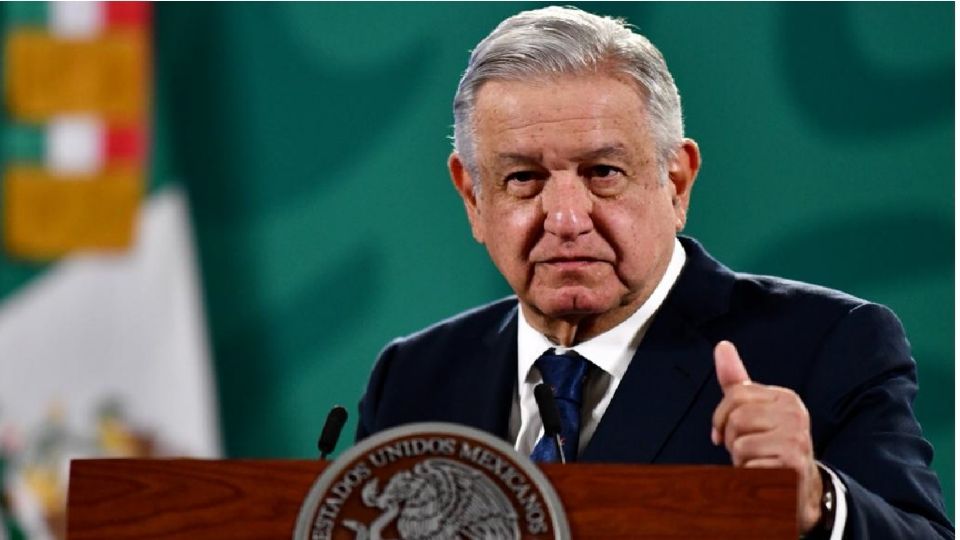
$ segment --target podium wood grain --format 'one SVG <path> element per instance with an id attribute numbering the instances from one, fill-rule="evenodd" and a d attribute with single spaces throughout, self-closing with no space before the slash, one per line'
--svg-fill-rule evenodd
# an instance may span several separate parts
<path id="1" fill-rule="evenodd" d="M 76 460 L 71 463 L 67 531 L 69 540 L 192 539 L 282 540 L 291 538 L 299 507 L 325 463 L 314 461 L 276 460 L 116 460 Z M 795 475 L 788 470 L 750 470 L 705 466 L 638 466 L 579 464 L 570 466 L 548 465 L 543 467 L 563 502 L 575 539 L 600 538 L 697 539 L 795 539 Z"/>

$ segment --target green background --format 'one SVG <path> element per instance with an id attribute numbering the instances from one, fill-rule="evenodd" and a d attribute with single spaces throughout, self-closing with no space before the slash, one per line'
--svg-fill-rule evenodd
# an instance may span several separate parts
<path id="1" fill-rule="evenodd" d="M 461 205 L 447 178 L 452 95 L 470 49 L 504 17 L 540 3 L 318 4 L 214 4 L 160 3 L 155 5 L 156 111 L 155 185 L 181 183 L 189 194 L 202 268 L 207 314 L 215 358 L 225 448 L 229 457 L 315 456 L 315 440 L 330 405 L 346 404 L 352 415 L 377 351 L 391 338 L 510 292 L 480 247 L 472 242 Z M 949 3 L 746 3 L 584 4 L 592 12 L 624 16 L 662 49 L 683 97 L 687 134 L 699 141 L 705 163 L 695 187 L 688 232 L 735 270 L 774 274 L 838 288 L 894 308 L 907 328 L 918 364 L 921 390 L 916 406 L 926 435 L 936 446 L 935 461 L 952 513 L 954 484 L 954 6 Z M 0 264 L 0 295 L 29 279 L 39 269 L 4 259 Z"/>

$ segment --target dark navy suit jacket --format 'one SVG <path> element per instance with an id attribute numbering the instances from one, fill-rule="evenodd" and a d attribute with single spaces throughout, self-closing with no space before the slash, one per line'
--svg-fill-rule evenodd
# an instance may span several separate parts
<path id="1" fill-rule="evenodd" d="M 953 527 L 945 516 L 940 484 L 931 469 L 932 447 L 923 437 L 911 406 L 917 389 L 915 366 L 901 324 L 889 309 L 835 291 L 776 278 L 734 273 L 714 260 L 694 240 L 681 238 L 688 259 L 677 281 L 652 322 L 608 408 L 579 460 L 624 463 L 731 464 L 727 451 L 710 443 L 711 416 L 722 395 L 714 370 L 713 346 L 723 338 L 735 343 L 753 381 L 787 387 L 797 392 L 810 412 L 816 458 L 838 473 L 848 490 L 848 515 L 845 538 L 953 538 Z M 484 430 L 511 442 L 508 425 L 517 385 L 517 299 L 509 298 L 459 315 L 387 346 L 378 360 L 361 404 L 357 439 L 387 428 L 418 421 L 455 422 Z"/>

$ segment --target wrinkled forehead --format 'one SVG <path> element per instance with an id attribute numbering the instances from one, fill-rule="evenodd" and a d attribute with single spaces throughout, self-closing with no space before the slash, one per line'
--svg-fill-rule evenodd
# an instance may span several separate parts
<path id="1" fill-rule="evenodd" d="M 632 81 L 603 74 L 545 77 L 528 81 L 499 80 L 486 82 L 478 92 L 474 110 L 474 135 L 477 148 L 482 154 L 512 152 L 516 153 L 533 152 L 547 148 L 568 153 L 582 154 L 599 148 L 645 146 L 649 133 L 645 101 Z"/>
<path id="2" fill-rule="evenodd" d="M 584 92 L 592 89 L 602 91 L 599 86 L 610 87 L 612 82 L 625 93 L 631 93 L 642 109 L 647 109 L 648 94 L 646 90 L 630 76 L 614 71 L 605 69 L 599 69 L 581 72 L 564 73 L 517 74 L 513 76 L 507 75 L 487 80 L 478 86 L 474 93 L 474 109 L 480 106 L 482 97 L 486 96 L 489 105 L 491 93 L 500 99 L 507 93 L 521 94 L 528 91 L 544 96 L 556 96 L 563 93 Z"/>

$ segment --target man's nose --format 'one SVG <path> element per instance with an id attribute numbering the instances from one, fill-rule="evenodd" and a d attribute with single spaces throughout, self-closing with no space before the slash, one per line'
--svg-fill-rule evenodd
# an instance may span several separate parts
<path id="1" fill-rule="evenodd" d="M 592 230 L 593 226 L 592 220 L 593 202 L 590 191 L 579 176 L 574 175 L 566 176 L 554 175 L 547 180 L 542 193 L 542 203 L 545 216 L 545 230 L 565 240 L 573 239 Z"/>

